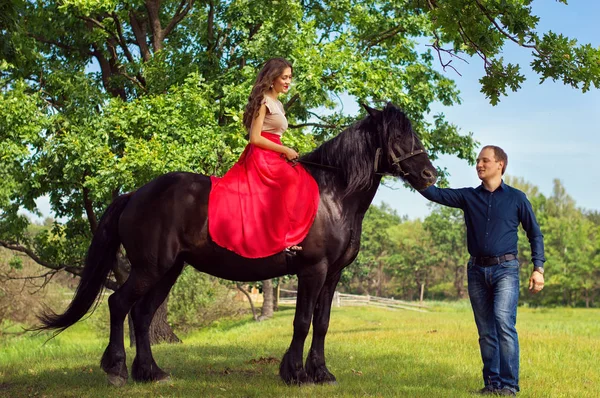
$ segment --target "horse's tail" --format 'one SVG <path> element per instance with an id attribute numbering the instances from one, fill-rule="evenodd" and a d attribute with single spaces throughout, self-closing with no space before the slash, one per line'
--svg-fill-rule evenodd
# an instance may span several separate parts
<path id="1" fill-rule="evenodd" d="M 119 217 L 129 201 L 131 194 L 124 194 L 115 199 L 103 214 L 88 250 L 80 281 L 73 299 L 64 313 L 59 315 L 47 309 L 37 317 L 43 323 L 37 330 L 50 329 L 55 329 L 60 333 L 81 319 L 94 303 L 103 288 L 107 277 L 117 260 L 117 252 L 121 244 L 118 232 Z"/>

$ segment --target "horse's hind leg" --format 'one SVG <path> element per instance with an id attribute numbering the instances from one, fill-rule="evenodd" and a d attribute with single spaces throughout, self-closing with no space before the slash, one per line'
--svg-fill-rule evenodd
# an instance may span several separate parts
<path id="1" fill-rule="evenodd" d="M 159 306 L 163 303 L 181 272 L 183 268 L 183 261 L 177 261 L 158 283 L 153 286 L 146 295 L 136 302 L 131 312 L 134 328 L 136 343 L 136 355 L 132 367 L 132 376 L 135 381 L 161 381 L 169 379 L 169 375 L 161 369 L 156 363 L 152 355 L 149 337 L 149 328 L 155 313 Z"/>
<path id="2" fill-rule="evenodd" d="M 127 314 L 132 306 L 141 295 L 145 293 L 147 284 L 143 283 L 137 277 L 135 270 L 132 270 L 126 282 L 109 297 L 108 301 L 110 312 L 110 340 L 101 360 L 101 367 L 108 375 L 108 382 L 116 386 L 122 386 L 127 382 L 128 374 L 126 363 L 126 358 L 124 346 L 123 323 Z"/>
<path id="3" fill-rule="evenodd" d="M 325 356 L 324 352 L 325 346 L 325 337 L 327 333 L 330 319 L 331 305 L 336 286 L 342 273 L 328 277 L 318 297 L 312 322 L 313 326 L 313 337 L 311 347 L 306 362 L 305 369 L 309 377 L 316 383 L 322 384 L 325 383 L 335 383 L 336 379 L 334 375 L 330 373 L 325 364 Z"/>

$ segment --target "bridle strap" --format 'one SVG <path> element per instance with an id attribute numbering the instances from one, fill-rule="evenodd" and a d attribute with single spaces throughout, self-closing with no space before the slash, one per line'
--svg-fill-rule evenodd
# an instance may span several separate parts
<path id="1" fill-rule="evenodd" d="M 414 149 L 407 153 L 403 153 L 403 152 L 400 147 L 396 144 L 394 146 L 399 152 L 401 156 L 399 157 L 396 156 L 393 151 L 390 152 L 390 156 L 392 157 L 394 165 L 398 165 L 403 161 L 420 154 L 425 152 L 425 151 L 421 149 L 415 150 Z"/>
<path id="2" fill-rule="evenodd" d="M 298 160 L 287 161 L 290 163 L 292 163 L 292 165 L 299 163 L 316 166 L 323 168 L 327 168 L 331 169 L 340 170 L 341 168 L 339 167 L 327 165 L 319 163 L 312 162 L 300 159 L 296 159 Z"/>
<path id="3" fill-rule="evenodd" d="M 382 149 L 380 146 L 379 149 L 378 147 L 375 154 L 374 167 L 374 172 L 377 173 L 379 163 L 381 155 Z"/>
<path id="4" fill-rule="evenodd" d="M 399 171 L 405 176 L 410 175 L 404 171 L 401 166 L 401 162 L 408 159 L 420 154 L 424 153 L 426 154 L 425 150 L 421 149 L 416 150 L 414 149 L 415 141 L 415 137 L 413 133 L 412 138 L 411 151 L 406 153 L 402 149 L 398 144 L 399 143 L 394 143 L 393 148 L 397 150 L 399 154 L 397 157 L 393 150 L 390 151 L 390 155 L 392 158 L 392 165 L 398 167 Z"/>

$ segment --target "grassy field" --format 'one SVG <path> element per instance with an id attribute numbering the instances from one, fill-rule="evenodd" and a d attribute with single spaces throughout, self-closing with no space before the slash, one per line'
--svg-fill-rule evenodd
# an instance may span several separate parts
<path id="1" fill-rule="evenodd" d="M 472 392 L 482 386 L 480 371 L 481 367 L 475 327 L 467 302 L 449 305 L 432 303 L 428 313 L 362 307 L 334 308 L 326 348 L 328 366 L 338 379 L 338 385 L 287 387 L 278 378 L 279 361 L 291 339 L 294 308 L 284 308 L 270 321 L 258 323 L 249 320 L 225 321 L 181 337 L 185 344 L 156 346 L 153 350 L 158 363 L 174 377 L 168 384 L 140 384 L 131 382 L 121 389 L 108 386 L 104 374 L 99 367 L 99 360 L 107 342 L 107 333 L 89 319 L 45 344 L 46 336 L 5 335 L 0 338 L 0 397 L 332 397 L 473 397 Z M 518 326 L 521 344 L 521 397 L 600 397 L 600 310 L 570 309 L 535 309 L 519 308 Z M 135 351 L 127 349 L 129 367 Z"/>

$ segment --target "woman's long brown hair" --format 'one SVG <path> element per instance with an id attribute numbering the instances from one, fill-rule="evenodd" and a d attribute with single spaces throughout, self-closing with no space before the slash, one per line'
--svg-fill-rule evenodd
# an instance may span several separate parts
<path id="1" fill-rule="evenodd" d="M 265 94 L 270 88 L 277 77 L 281 76 L 286 68 L 292 68 L 292 64 L 283 58 L 272 58 L 266 62 L 260 71 L 257 77 L 248 100 L 243 117 L 243 123 L 248 132 L 250 130 L 253 119 L 257 117 L 260 106 Z"/>

